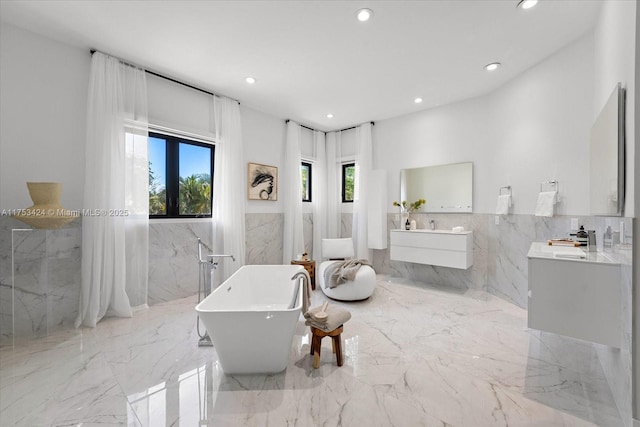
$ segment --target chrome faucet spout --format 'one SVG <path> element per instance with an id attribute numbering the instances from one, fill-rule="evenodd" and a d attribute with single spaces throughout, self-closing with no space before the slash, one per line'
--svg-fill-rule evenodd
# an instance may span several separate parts
<path id="1" fill-rule="evenodd" d="M 224 257 L 231 258 L 235 263 L 235 258 L 233 255 L 229 254 L 211 254 L 207 256 L 209 257 L 207 258 L 226 258 Z"/>

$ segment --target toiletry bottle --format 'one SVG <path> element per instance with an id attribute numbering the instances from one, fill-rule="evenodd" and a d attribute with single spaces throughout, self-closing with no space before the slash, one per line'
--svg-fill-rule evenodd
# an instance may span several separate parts
<path id="1" fill-rule="evenodd" d="M 405 225 L 405 230 L 410 230 L 410 223 L 409 219 L 407 219 Z"/>
<path id="2" fill-rule="evenodd" d="M 603 248 L 605 249 L 609 249 L 613 247 L 612 241 L 613 239 L 613 234 L 611 228 L 611 226 L 607 226 L 607 228 L 604 234 L 603 241 Z"/>
<path id="3" fill-rule="evenodd" d="M 576 234 L 576 238 L 580 246 L 587 246 L 588 244 L 588 235 L 584 228 L 585 227 L 581 225 L 578 232 Z"/>

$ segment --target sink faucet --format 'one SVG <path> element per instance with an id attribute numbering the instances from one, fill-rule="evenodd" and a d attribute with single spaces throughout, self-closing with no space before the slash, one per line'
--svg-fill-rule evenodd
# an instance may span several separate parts
<path id="1" fill-rule="evenodd" d="M 431 219 L 429 222 L 429 223 L 431 230 L 435 230 L 435 220 Z"/>

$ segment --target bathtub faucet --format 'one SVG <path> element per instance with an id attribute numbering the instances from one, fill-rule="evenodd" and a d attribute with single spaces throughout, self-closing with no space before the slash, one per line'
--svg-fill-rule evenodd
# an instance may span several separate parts
<path id="1" fill-rule="evenodd" d="M 218 263 L 217 261 L 215 262 L 212 260 L 215 258 L 226 258 L 224 257 L 231 258 L 235 263 L 235 258 L 233 255 L 229 254 L 211 254 L 206 256 L 209 258 L 211 263 L 214 264 L 215 267 Z"/>
<path id="2" fill-rule="evenodd" d="M 202 251 L 202 247 L 207 245 L 202 242 L 200 238 L 198 238 L 198 256 L 199 264 L 212 264 L 215 269 L 219 263 L 217 261 L 213 262 L 215 258 L 222 258 L 226 257 L 231 258 L 235 263 L 235 257 L 230 254 L 210 254 L 206 256 L 206 259 L 203 258 Z"/>

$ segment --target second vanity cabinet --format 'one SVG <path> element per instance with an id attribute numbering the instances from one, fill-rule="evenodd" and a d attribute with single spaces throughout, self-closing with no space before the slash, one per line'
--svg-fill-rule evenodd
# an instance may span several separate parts
<path id="1" fill-rule="evenodd" d="M 620 264 L 601 252 L 585 253 L 581 249 L 549 246 L 545 243 L 535 243 L 531 245 L 528 255 L 529 277 L 528 324 L 530 328 L 558 334 L 619 348 L 622 340 L 621 323 L 621 271 Z"/>
<path id="2" fill-rule="evenodd" d="M 473 265 L 473 231 L 454 232 L 447 230 L 422 230 L 390 230 L 390 259 L 392 260 L 462 269 L 467 269 Z"/>

